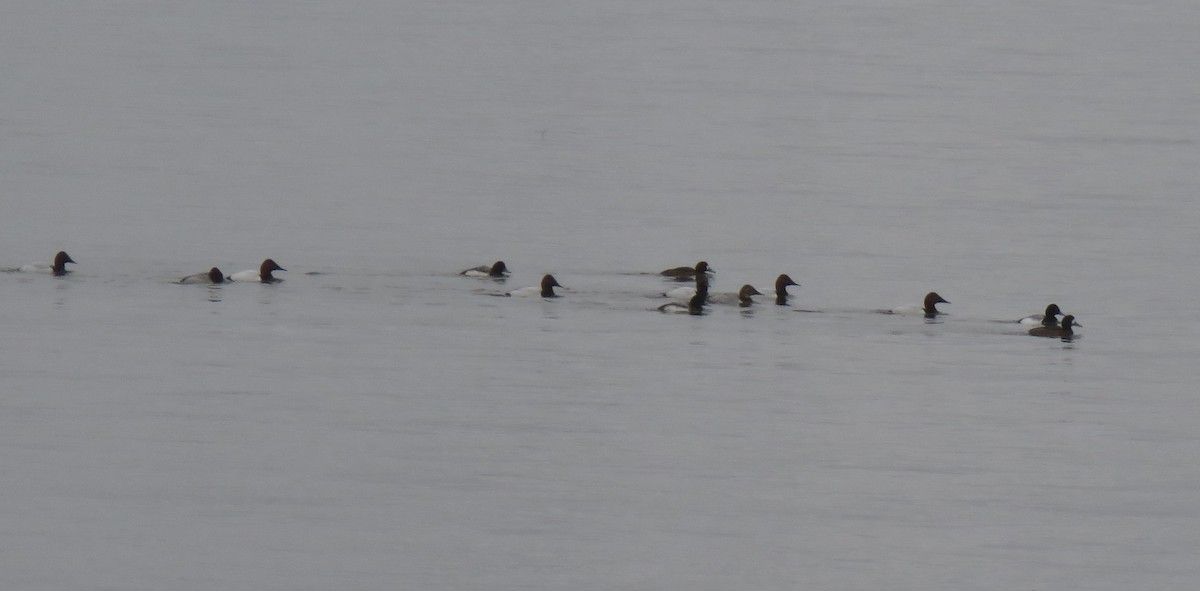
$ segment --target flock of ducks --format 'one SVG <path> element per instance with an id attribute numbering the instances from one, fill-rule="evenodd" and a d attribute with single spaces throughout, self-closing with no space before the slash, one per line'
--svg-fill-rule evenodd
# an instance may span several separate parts
<path id="1" fill-rule="evenodd" d="M 693 267 L 682 266 L 663 270 L 658 274 L 672 281 L 694 281 L 694 286 L 683 286 L 665 291 L 660 295 L 674 300 L 657 308 L 659 312 L 702 315 L 706 306 L 716 304 L 735 304 L 742 307 L 748 307 L 754 304 L 753 296 L 764 294 L 748 283 L 735 294 L 710 294 L 709 275 L 716 272 L 706 261 L 700 261 Z M 1030 336 L 1059 338 L 1068 341 L 1076 337 L 1072 328 L 1080 326 L 1073 315 L 1063 315 L 1057 304 L 1052 303 L 1047 306 L 1044 313 L 1028 316 L 1016 322 L 1025 325 L 1036 325 L 1027 332 Z M 906 306 L 878 311 L 882 313 L 921 315 L 929 319 L 942 314 L 936 304 L 951 304 L 936 292 L 930 292 L 925 297 L 922 306 Z M 560 297 L 554 292 L 554 287 L 562 287 L 552 275 L 548 274 L 543 277 L 540 286 L 533 286 L 494 295 L 511 296 L 539 296 L 543 298 Z M 501 260 L 489 265 L 479 266 L 462 271 L 460 275 L 469 277 L 502 278 L 509 276 L 507 265 Z M 776 305 L 787 306 L 790 295 L 787 291 L 787 287 L 800 285 L 786 274 L 780 274 L 775 283 Z"/>
<path id="2" fill-rule="evenodd" d="M 660 294 L 673 300 L 656 308 L 659 312 L 703 315 L 706 305 L 725 304 L 747 307 L 754 305 L 753 295 L 765 295 L 749 284 L 745 285 L 735 294 L 710 294 L 709 275 L 716 272 L 704 260 L 691 267 L 676 267 L 661 271 L 659 275 L 673 281 L 693 281 L 695 286 L 681 286 Z M 1028 331 L 1030 336 L 1058 338 L 1069 341 L 1075 337 L 1073 328 L 1080 326 L 1073 315 L 1063 315 L 1058 305 L 1051 302 L 1042 314 L 1032 315 L 1018 320 L 1022 324 L 1035 326 Z M 186 284 L 220 284 L 228 282 L 241 282 L 274 283 L 283 280 L 272 275 L 276 271 L 287 271 L 270 258 L 262 262 L 258 270 L 241 271 L 227 276 L 214 266 L 207 272 L 182 277 L 177 283 Z M 922 306 L 908 306 L 879 311 L 883 313 L 922 315 L 928 319 L 944 314 L 935 306 L 950 303 L 934 291 L 926 295 Z M 554 292 L 555 287 L 563 288 L 552 275 L 546 274 L 538 286 L 531 286 L 493 295 L 512 297 L 532 297 L 551 298 L 560 297 Z M 59 277 L 67 274 L 66 264 L 78 264 L 65 252 L 59 251 L 51 263 L 33 263 L 9 270 L 23 272 L 49 273 Z M 495 263 L 467 269 L 458 274 L 463 276 L 498 279 L 508 277 L 509 271 L 503 260 Z M 780 274 L 775 283 L 776 305 L 787 306 L 789 297 L 787 286 L 800 286 L 786 274 Z"/>

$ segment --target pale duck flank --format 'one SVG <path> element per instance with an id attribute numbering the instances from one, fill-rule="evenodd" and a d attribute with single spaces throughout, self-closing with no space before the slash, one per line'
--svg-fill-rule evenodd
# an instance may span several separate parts
<path id="1" fill-rule="evenodd" d="M 667 297 L 679 303 L 687 303 L 695 296 L 699 289 L 703 289 L 707 295 L 709 284 L 709 280 L 707 274 L 701 273 L 695 276 L 696 285 L 694 287 L 690 286 L 683 286 L 671 289 L 661 294 L 662 296 Z"/>

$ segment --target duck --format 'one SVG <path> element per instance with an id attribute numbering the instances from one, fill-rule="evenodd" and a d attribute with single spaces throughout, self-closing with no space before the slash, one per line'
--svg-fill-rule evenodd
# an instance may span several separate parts
<path id="1" fill-rule="evenodd" d="M 751 296 L 764 295 L 751 285 L 747 284 L 742 286 L 738 293 L 723 293 L 710 295 L 707 299 L 707 303 L 712 304 L 729 305 L 736 304 L 742 307 L 748 307 L 752 306 L 754 302 Z"/>
<path id="2" fill-rule="evenodd" d="M 1018 320 L 1018 323 L 1025 325 L 1037 325 L 1051 327 L 1058 326 L 1058 321 L 1057 316 L 1063 315 L 1060 309 L 1056 304 L 1052 303 L 1046 307 L 1044 314 L 1036 314 L 1024 317 Z"/>
<path id="3" fill-rule="evenodd" d="M 702 315 L 708 296 L 708 288 L 707 283 L 703 283 L 698 286 L 695 294 L 690 298 L 686 305 L 679 302 L 672 302 L 658 307 L 658 311 L 665 313 L 686 313 L 692 315 Z"/>
<path id="4" fill-rule="evenodd" d="M 789 295 L 785 289 L 789 286 L 795 286 L 799 287 L 800 285 L 792 280 L 787 274 L 780 274 L 775 283 L 776 305 L 785 306 L 789 305 L 787 301 L 789 297 Z"/>
<path id="5" fill-rule="evenodd" d="M 700 261 L 693 267 L 678 267 L 664 270 L 660 272 L 661 275 L 672 278 L 676 280 L 689 280 L 698 275 L 702 275 L 708 273 L 716 273 L 706 261 Z"/>
<path id="6" fill-rule="evenodd" d="M 489 266 L 485 265 L 476 267 L 462 271 L 459 275 L 471 277 L 478 277 L 501 278 L 506 277 L 510 272 L 503 261 L 497 261 Z"/>
<path id="7" fill-rule="evenodd" d="M 1027 332 L 1031 336 L 1060 338 L 1066 340 L 1070 340 L 1075 337 L 1073 327 L 1083 326 L 1075 322 L 1075 317 L 1072 315 L 1065 315 L 1061 321 L 1061 325 L 1057 326 L 1039 326 L 1031 329 Z"/>
<path id="8" fill-rule="evenodd" d="M 227 280 L 233 282 L 250 282 L 273 283 L 283 281 L 279 278 L 275 278 L 272 274 L 273 271 L 287 271 L 273 260 L 268 258 L 263 261 L 258 270 L 248 270 L 237 272 L 227 277 Z"/>
<path id="9" fill-rule="evenodd" d="M 951 302 L 943 298 L 935 292 L 929 292 L 924 299 L 924 303 L 921 307 L 909 305 L 893 308 L 884 312 L 893 314 L 906 315 L 923 315 L 927 318 L 931 318 L 945 313 L 936 308 L 936 304 L 941 303 L 950 304 Z"/>
<path id="10" fill-rule="evenodd" d="M 508 292 L 504 295 L 512 297 L 528 297 L 539 296 L 543 298 L 555 298 L 560 296 L 555 293 L 553 287 L 566 288 L 559 284 L 553 275 L 548 274 L 543 277 L 539 286 L 531 286 L 518 289 Z"/>
<path id="11" fill-rule="evenodd" d="M 66 263 L 78 264 L 64 251 L 59 251 L 55 257 L 53 263 L 47 263 L 43 262 L 31 263 L 19 267 L 16 271 L 31 273 L 50 273 L 56 276 L 64 276 L 70 272 L 65 267 Z"/>
<path id="12" fill-rule="evenodd" d="M 220 284 L 225 282 L 226 280 L 219 268 L 213 266 L 208 273 L 198 273 L 184 277 L 177 282 L 181 284 Z"/>

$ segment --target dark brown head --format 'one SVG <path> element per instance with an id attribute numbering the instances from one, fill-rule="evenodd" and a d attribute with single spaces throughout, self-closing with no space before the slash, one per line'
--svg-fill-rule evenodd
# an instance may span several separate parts
<path id="1" fill-rule="evenodd" d="M 1054 326 L 1058 325 L 1058 321 L 1057 316 L 1063 315 L 1060 309 L 1056 304 L 1052 303 L 1046 307 L 1042 323 L 1043 326 Z"/>
<path id="2" fill-rule="evenodd" d="M 1061 325 L 1061 329 L 1063 332 L 1068 334 L 1073 332 L 1072 327 L 1079 326 L 1083 326 L 1075 322 L 1075 317 L 1072 315 L 1067 315 L 1062 318 Z"/>
<path id="3" fill-rule="evenodd" d="M 271 283 L 279 280 L 272 275 L 272 271 L 286 271 L 286 269 L 282 268 L 272 259 L 265 259 L 260 267 L 260 278 L 263 283 Z"/>
<path id="4" fill-rule="evenodd" d="M 489 273 L 489 277 L 504 277 L 508 270 L 504 262 L 502 261 L 496 261 L 491 267 Z"/>
<path id="5" fill-rule="evenodd" d="M 55 276 L 61 276 L 68 273 L 64 265 L 68 263 L 76 264 L 65 251 L 61 251 L 56 254 L 53 266 L 52 271 Z"/>
<path id="6" fill-rule="evenodd" d="M 551 274 L 546 274 L 541 281 L 541 296 L 548 298 L 558 297 L 553 290 L 554 287 L 562 287 Z"/>
<path id="7" fill-rule="evenodd" d="M 753 304 L 752 296 L 757 295 L 764 295 L 752 286 L 746 283 L 741 289 L 738 294 L 739 300 L 739 305 L 742 307 L 747 307 Z"/>
<path id="8" fill-rule="evenodd" d="M 924 311 L 927 316 L 932 316 L 942 313 L 936 309 L 936 304 L 941 303 L 949 304 L 950 302 L 944 299 L 938 294 L 935 292 L 930 292 L 925 296 L 924 303 Z"/>
<path id="9" fill-rule="evenodd" d="M 795 282 L 786 274 L 780 274 L 775 283 L 776 305 L 788 305 L 787 300 L 789 296 L 786 289 L 789 286 L 799 286 L 801 285 Z"/>
<path id="10" fill-rule="evenodd" d="M 208 275 L 209 281 L 214 284 L 224 283 L 225 281 L 224 276 L 217 266 L 210 269 Z"/>
<path id="11" fill-rule="evenodd" d="M 701 261 L 696 264 L 695 269 L 695 274 L 703 274 L 709 272 L 715 273 L 715 270 L 711 269 L 706 261 Z"/>

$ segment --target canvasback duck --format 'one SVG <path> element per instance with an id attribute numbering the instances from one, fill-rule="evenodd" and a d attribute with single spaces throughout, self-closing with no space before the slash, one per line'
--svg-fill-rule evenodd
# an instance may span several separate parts
<path id="1" fill-rule="evenodd" d="M 936 304 L 940 303 L 951 304 L 948 300 L 943 299 L 940 295 L 935 292 L 930 292 L 925 296 L 923 306 L 914 306 L 910 305 L 893 308 L 884 312 L 893 314 L 906 315 L 923 315 L 927 318 L 931 318 L 945 313 L 936 308 Z"/>
<path id="2" fill-rule="evenodd" d="M 702 315 L 704 306 L 708 297 L 708 287 L 706 282 L 698 285 L 696 292 L 689 300 L 686 304 L 678 302 L 672 302 L 658 307 L 659 311 L 665 313 L 676 313 L 680 314 L 685 313 L 692 315 Z"/>
<path id="3" fill-rule="evenodd" d="M 776 301 L 776 305 L 787 306 L 789 295 L 786 289 L 789 286 L 800 286 L 800 284 L 796 283 L 786 274 L 781 274 L 777 279 L 775 285 Z"/>
<path id="4" fill-rule="evenodd" d="M 1056 304 L 1052 303 L 1046 307 L 1044 314 L 1035 314 L 1021 318 L 1018 322 L 1024 325 L 1033 325 L 1053 327 L 1058 325 L 1058 321 L 1057 316 L 1063 315 L 1060 309 Z"/>
<path id="5" fill-rule="evenodd" d="M 1076 336 L 1073 331 L 1073 327 L 1082 325 L 1076 323 L 1074 315 L 1067 315 L 1062 318 L 1061 326 L 1039 326 L 1029 330 L 1028 334 L 1032 336 L 1043 337 L 1053 337 L 1060 338 L 1064 340 L 1071 340 Z"/>
<path id="6" fill-rule="evenodd" d="M 272 259 L 265 259 L 258 270 L 251 270 L 241 271 L 233 274 L 228 277 L 228 281 L 239 282 L 252 282 L 271 283 L 283 281 L 279 278 L 275 278 L 272 274 L 273 271 L 287 271 L 281 267 Z"/>
<path id="7" fill-rule="evenodd" d="M 740 289 L 738 293 L 722 293 L 710 295 L 707 299 L 707 303 L 712 304 L 729 305 L 736 304 L 742 307 L 747 307 L 752 306 L 754 302 L 751 296 L 764 295 L 751 285 L 747 284 Z"/>
<path id="8" fill-rule="evenodd" d="M 198 273 L 184 277 L 177 282 L 181 284 L 220 284 L 226 281 L 224 276 L 218 267 L 212 267 L 208 273 Z"/>
<path id="9" fill-rule="evenodd" d="M 504 294 L 513 297 L 528 297 L 539 296 L 543 298 L 553 298 L 560 297 L 554 291 L 554 287 L 562 287 L 551 274 L 547 274 L 542 279 L 540 286 L 533 286 L 517 289 Z"/>
<path id="10" fill-rule="evenodd" d="M 478 277 L 501 278 L 506 277 L 510 272 L 503 261 L 496 261 L 493 265 L 489 266 L 485 265 L 476 267 L 462 271 L 460 275 L 471 277 Z"/>
<path id="11" fill-rule="evenodd" d="M 16 269 L 21 272 L 38 273 L 50 273 L 56 276 L 63 276 L 70 272 L 65 267 L 66 263 L 78 264 L 64 251 L 59 251 L 55 257 L 53 263 L 40 262 L 27 264 Z"/>
<path id="12" fill-rule="evenodd" d="M 661 275 L 672 278 L 676 280 L 689 280 L 698 275 L 702 275 L 706 273 L 715 273 L 715 271 L 709 267 L 708 263 L 704 261 L 700 261 L 693 267 L 678 267 L 661 271 Z"/>

